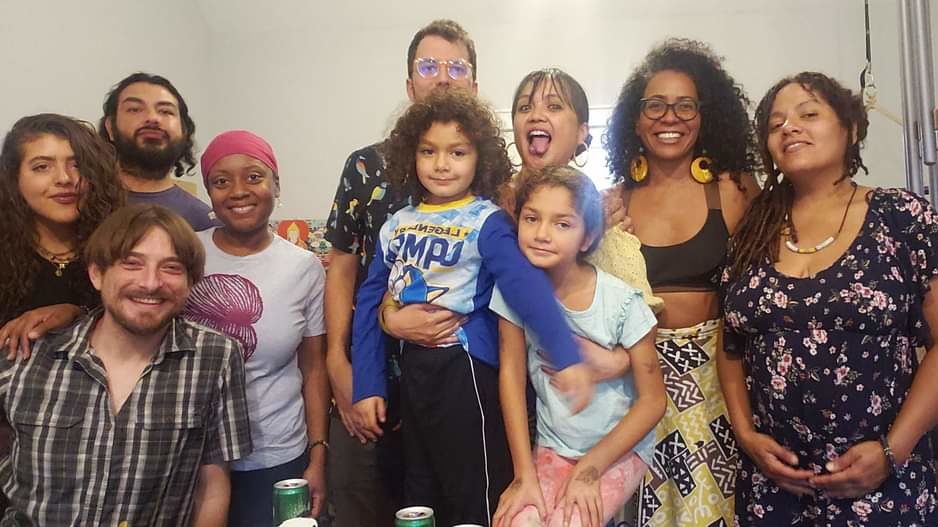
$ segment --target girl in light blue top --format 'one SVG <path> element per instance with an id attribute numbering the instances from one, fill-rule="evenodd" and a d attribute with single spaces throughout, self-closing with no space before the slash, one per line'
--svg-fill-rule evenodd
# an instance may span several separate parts
<path id="1" fill-rule="evenodd" d="M 655 318 L 639 290 L 583 261 L 598 246 L 603 226 L 601 197 L 588 177 L 571 167 L 551 167 L 521 172 L 516 184 L 519 247 L 533 265 L 546 271 L 562 310 L 573 332 L 607 349 L 623 346 L 630 356 L 631 371 L 620 377 L 596 383 L 593 401 L 579 413 L 572 413 L 562 395 L 553 387 L 551 368 L 536 338 L 495 292 L 489 305 L 500 317 L 500 397 L 515 475 L 514 480 L 502 494 L 494 519 L 494 526 L 582 525 L 599 527 L 606 524 L 638 487 L 654 456 L 654 427 L 665 412 L 665 389 L 654 344 Z M 532 456 L 529 442 L 524 388 L 525 374 L 529 374 L 537 396 L 537 446 Z"/>

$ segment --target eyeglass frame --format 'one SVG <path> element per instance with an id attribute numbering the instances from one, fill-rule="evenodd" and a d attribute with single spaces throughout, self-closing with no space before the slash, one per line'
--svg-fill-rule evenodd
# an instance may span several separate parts
<path id="1" fill-rule="evenodd" d="M 474 74 L 474 66 L 467 60 L 460 58 L 448 60 L 441 60 L 431 56 L 429 57 L 421 57 L 415 58 L 413 63 L 414 69 L 413 71 L 418 74 L 422 79 L 435 78 L 440 75 L 440 71 L 432 77 L 428 77 L 420 73 L 418 65 L 421 61 L 432 61 L 436 63 L 438 68 L 441 66 L 446 66 L 446 74 L 452 81 L 459 81 L 465 78 L 472 78 Z M 452 71 L 450 67 L 451 64 L 464 65 L 467 69 L 466 77 L 455 78 L 450 72 Z"/>
<path id="2" fill-rule="evenodd" d="M 691 98 L 682 98 L 673 103 L 668 103 L 666 100 L 659 97 L 648 97 L 639 99 L 639 109 L 640 113 L 650 120 L 656 121 L 665 117 L 670 110 L 678 119 L 685 122 L 691 121 L 700 115 L 700 109 L 704 102 Z M 646 103 L 652 101 L 659 102 L 665 105 L 665 111 L 655 119 L 647 114 L 645 109 Z M 693 116 L 686 119 L 679 116 L 676 110 L 676 106 L 688 102 L 694 102 L 696 110 Z"/>

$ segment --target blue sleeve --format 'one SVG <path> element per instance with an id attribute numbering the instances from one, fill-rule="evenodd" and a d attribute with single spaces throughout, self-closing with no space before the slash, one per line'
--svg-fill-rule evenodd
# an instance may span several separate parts
<path id="1" fill-rule="evenodd" d="M 386 291 L 390 270 L 385 261 L 385 254 L 380 239 L 376 244 L 375 253 L 368 270 L 367 277 L 358 289 L 353 321 L 351 353 L 353 377 L 353 403 L 375 395 L 387 398 L 385 375 L 385 360 L 384 337 L 378 321 L 378 309 Z"/>
<path id="2" fill-rule="evenodd" d="M 505 212 L 500 210 L 490 215 L 483 225 L 479 237 L 479 248 L 484 264 L 494 277 L 502 296 L 511 309 L 537 337 L 539 343 L 543 343 L 552 362 L 558 370 L 579 363 L 581 358 L 566 321 L 558 306 L 551 285 L 543 272 L 532 265 L 520 251 L 513 225 Z"/>

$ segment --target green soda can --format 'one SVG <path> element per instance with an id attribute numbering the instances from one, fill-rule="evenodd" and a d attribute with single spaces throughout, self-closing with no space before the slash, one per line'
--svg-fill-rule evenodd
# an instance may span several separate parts
<path id="1" fill-rule="evenodd" d="M 311 509 L 308 482 L 304 479 L 288 479 L 274 483 L 273 496 L 273 525 L 277 526 L 289 519 L 309 516 Z"/>
<path id="2" fill-rule="evenodd" d="M 395 527 L 435 527 L 435 522 L 433 509 L 422 506 L 406 507 L 398 511 L 395 516 Z"/>

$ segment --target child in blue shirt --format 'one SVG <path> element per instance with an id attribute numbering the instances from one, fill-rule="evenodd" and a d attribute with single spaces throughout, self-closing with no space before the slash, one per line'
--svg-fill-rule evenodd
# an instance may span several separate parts
<path id="1" fill-rule="evenodd" d="M 382 227 L 368 275 L 358 292 L 352 335 L 353 401 L 367 428 L 379 434 L 386 394 L 384 349 L 378 320 L 379 308 L 386 291 L 397 304 L 428 303 L 466 315 L 466 320 L 456 333 L 459 344 L 431 349 L 404 341 L 401 359 L 402 430 L 405 464 L 405 500 L 410 504 L 434 507 L 438 525 L 473 523 L 489 525 L 497 497 L 511 479 L 511 468 L 498 399 L 498 319 L 487 309 L 494 285 L 498 283 L 508 303 L 542 340 L 558 370 L 557 381 L 576 408 L 585 406 L 593 391 L 588 367 L 580 363 L 578 351 L 544 273 L 533 267 L 519 251 L 511 217 L 489 200 L 509 177 L 511 168 L 495 114 L 473 95 L 459 90 L 446 90 L 413 104 L 399 119 L 387 142 L 387 176 L 392 191 L 404 192 L 414 204 L 395 213 Z"/>
<path id="2" fill-rule="evenodd" d="M 654 428 L 666 409 L 665 389 L 654 343 L 655 318 L 639 290 L 584 261 L 599 244 L 603 226 L 600 195 L 587 176 L 570 167 L 551 167 L 523 171 L 515 183 L 519 246 L 533 265 L 546 271 L 573 332 L 610 350 L 623 345 L 630 356 L 631 371 L 620 377 L 596 383 L 593 401 L 575 416 L 553 386 L 552 365 L 542 352 L 544 342 L 505 302 L 497 289 L 489 307 L 501 316 L 501 400 L 514 469 L 514 481 L 500 498 L 494 526 L 512 527 L 605 525 L 639 486 L 654 457 Z M 523 382 L 528 373 L 536 394 L 537 447 L 531 456 Z"/>

